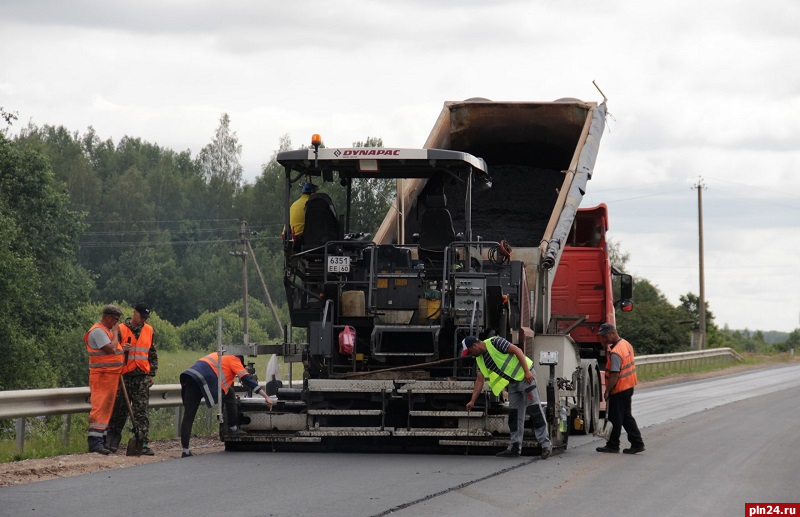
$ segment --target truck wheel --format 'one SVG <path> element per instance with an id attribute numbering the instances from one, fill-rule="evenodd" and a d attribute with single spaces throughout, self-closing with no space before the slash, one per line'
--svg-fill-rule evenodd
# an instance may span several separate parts
<path id="1" fill-rule="evenodd" d="M 599 420 L 599 403 L 598 399 L 599 393 L 594 381 L 593 371 L 589 368 L 584 388 L 583 398 L 584 404 L 583 413 L 581 416 L 584 422 L 583 429 L 579 430 L 574 430 L 575 434 L 587 435 L 593 432 Z"/>

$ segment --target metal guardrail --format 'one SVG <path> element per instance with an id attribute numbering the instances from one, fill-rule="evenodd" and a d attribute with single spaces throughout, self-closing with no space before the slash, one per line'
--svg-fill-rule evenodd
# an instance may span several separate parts
<path id="1" fill-rule="evenodd" d="M 7 419 L 81 413 L 88 413 L 91 408 L 89 397 L 91 392 L 88 387 L 74 387 L 76 388 L 40 389 L 9 391 L 0 391 L 0 419 Z M 156 408 L 177 407 L 182 405 L 180 393 L 180 384 L 165 384 L 163 385 L 153 385 L 150 389 L 150 407 Z"/>
<path id="2" fill-rule="evenodd" d="M 66 414 L 65 432 L 69 431 L 68 415 L 76 413 L 88 413 L 92 407 L 89 400 L 90 392 L 88 386 L 71 388 L 0 391 L 0 419 L 16 419 L 16 440 L 18 452 L 22 453 L 24 446 L 25 418 Z M 730 348 L 718 348 L 698 351 L 653 355 L 636 356 L 635 361 L 639 372 L 647 372 L 664 368 L 682 367 L 721 363 L 743 359 L 737 352 Z M 176 408 L 175 435 L 178 436 L 182 403 L 180 395 L 180 384 L 153 385 L 150 389 L 150 408 Z"/>
<path id="3" fill-rule="evenodd" d="M 6 391 L 0 391 L 0 420 L 7 419 L 16 419 L 15 428 L 17 451 L 21 454 L 24 450 L 24 443 L 26 418 L 43 416 L 64 415 L 65 420 L 62 429 L 62 440 L 67 443 L 71 425 L 70 415 L 76 413 L 89 413 L 91 408 L 89 387 L 75 387 L 73 388 L 41 389 Z M 149 403 L 151 408 L 176 408 L 174 436 L 178 437 L 182 410 L 181 389 L 180 384 L 163 384 L 150 387 L 150 399 Z"/>
<path id="4" fill-rule="evenodd" d="M 649 373 L 665 369 L 721 364 L 735 360 L 743 362 L 744 358 L 731 348 L 715 348 L 704 350 L 666 354 L 636 356 L 635 359 L 637 374 Z"/>

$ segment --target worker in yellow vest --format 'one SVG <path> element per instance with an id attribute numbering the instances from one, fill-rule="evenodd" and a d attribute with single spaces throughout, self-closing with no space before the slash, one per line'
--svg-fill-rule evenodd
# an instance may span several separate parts
<path id="1" fill-rule="evenodd" d="M 498 453 L 497 457 L 517 457 L 521 456 L 525 415 L 529 408 L 535 436 L 541 447 L 541 459 L 547 459 L 553 452 L 544 413 L 542 409 L 533 371 L 530 369 L 533 363 L 520 348 L 501 337 L 497 336 L 481 341 L 474 337 L 470 336 L 462 340 L 462 357 L 471 356 L 476 358 L 478 370 L 472 396 L 466 407 L 467 411 L 471 411 L 486 381 L 494 394 L 499 396 L 504 389 L 508 389 L 509 405 L 509 426 L 511 434 L 508 448 Z"/>
<path id="2" fill-rule="evenodd" d="M 610 323 L 605 323 L 600 326 L 598 333 L 607 348 L 606 375 L 606 387 L 604 395 L 607 402 L 607 413 L 609 422 L 614 426 L 605 446 L 596 448 L 597 452 L 608 453 L 618 453 L 620 449 L 620 440 L 622 428 L 626 431 L 631 447 L 623 450 L 624 454 L 636 454 L 645 451 L 644 442 L 636 421 L 632 414 L 632 397 L 637 380 L 633 349 L 630 343 L 620 337 L 614 325 Z"/>

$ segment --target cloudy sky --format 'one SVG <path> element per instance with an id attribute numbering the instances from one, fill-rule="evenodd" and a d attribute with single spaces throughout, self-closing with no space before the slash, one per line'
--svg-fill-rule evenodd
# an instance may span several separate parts
<path id="1" fill-rule="evenodd" d="M 0 106 L 19 115 L 11 134 L 28 123 L 63 125 L 82 134 L 91 125 L 102 139 L 135 136 L 165 147 L 196 153 L 211 141 L 221 113 L 227 113 L 242 145 L 246 179 L 253 180 L 287 134 L 295 146 L 307 143 L 312 133 L 321 133 L 327 146 L 346 146 L 369 137 L 381 137 L 388 147 L 420 147 L 425 140 L 444 102 L 475 97 L 512 101 L 548 101 L 564 97 L 602 101 L 591 80 L 595 80 L 607 96 L 610 115 L 584 206 L 605 202 L 611 211 L 610 232 L 630 258 L 628 272 L 649 279 L 676 305 L 681 294 L 699 292 L 697 183 L 703 182 L 706 297 L 720 327 L 789 331 L 800 326 L 800 55 L 800 3 L 795 0 L 603 0 L 458 1 L 454 0 L 350 0 L 344 1 L 208 0 L 0 0 Z"/>

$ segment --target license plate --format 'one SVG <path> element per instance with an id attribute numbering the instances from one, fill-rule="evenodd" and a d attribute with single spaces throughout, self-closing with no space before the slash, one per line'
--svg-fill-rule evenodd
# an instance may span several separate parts
<path id="1" fill-rule="evenodd" d="M 344 256 L 328 256 L 327 271 L 329 273 L 350 273 L 350 257 Z"/>

